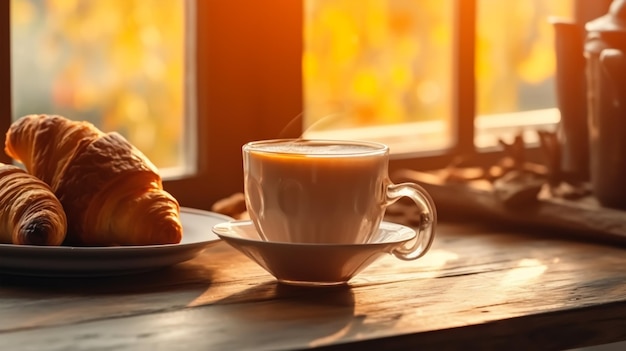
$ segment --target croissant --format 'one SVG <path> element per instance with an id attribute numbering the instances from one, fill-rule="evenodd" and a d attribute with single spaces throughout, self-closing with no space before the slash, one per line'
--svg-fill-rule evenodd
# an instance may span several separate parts
<path id="1" fill-rule="evenodd" d="M 47 184 L 16 166 L 0 163 L 0 243 L 36 245 L 61 245 L 65 238 L 67 227 L 67 220 L 62 205 Z"/>
<path id="2" fill-rule="evenodd" d="M 171 244 L 180 242 L 182 238 L 182 225 L 180 219 L 180 206 L 176 199 L 163 189 L 162 182 L 156 168 L 147 157 L 116 132 L 104 133 L 87 121 L 72 121 L 59 115 L 27 115 L 14 122 L 6 134 L 5 153 L 23 164 L 29 172 L 49 185 L 63 205 L 68 221 L 68 230 L 65 243 L 71 245 L 98 246 Z"/>

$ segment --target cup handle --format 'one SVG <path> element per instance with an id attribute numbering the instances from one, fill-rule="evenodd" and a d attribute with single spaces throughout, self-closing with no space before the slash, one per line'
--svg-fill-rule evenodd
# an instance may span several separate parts
<path id="1" fill-rule="evenodd" d="M 435 234 L 435 227 L 437 220 L 436 208 L 434 202 L 428 192 L 419 185 L 414 183 L 402 183 L 398 184 L 390 184 L 387 186 L 386 199 L 386 206 L 391 205 L 403 197 L 407 197 L 414 201 L 420 210 L 419 214 L 420 218 L 415 239 L 411 240 L 400 247 L 393 250 L 392 254 L 396 257 L 402 260 L 414 260 L 423 256 L 431 247 Z"/>

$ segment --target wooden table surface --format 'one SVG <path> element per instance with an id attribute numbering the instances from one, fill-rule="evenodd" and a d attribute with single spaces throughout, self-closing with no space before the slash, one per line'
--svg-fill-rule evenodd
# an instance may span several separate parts
<path id="1" fill-rule="evenodd" d="M 279 350 L 317 348 L 338 349 L 475 349 L 479 348 L 518 349 L 559 349 L 626 340 L 626 250 L 622 247 L 563 240 L 540 233 L 529 235 L 467 224 L 440 223 L 437 236 L 430 252 L 419 261 L 405 262 L 389 256 L 381 259 L 362 272 L 346 286 L 331 288 L 306 288 L 281 285 L 249 259 L 222 242 L 210 247 L 196 258 L 166 269 L 132 276 L 84 279 L 36 278 L 0 276 L 0 350 Z"/>

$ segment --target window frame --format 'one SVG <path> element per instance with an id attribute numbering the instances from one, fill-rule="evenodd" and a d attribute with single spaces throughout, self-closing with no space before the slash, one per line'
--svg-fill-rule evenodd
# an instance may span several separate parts
<path id="1" fill-rule="evenodd" d="M 301 66 L 303 45 L 303 1 L 275 0 L 270 3 L 262 1 L 231 0 L 227 1 L 195 1 L 191 14 L 196 27 L 194 44 L 195 72 L 189 92 L 194 95 L 196 122 L 193 138 L 197 141 L 197 174 L 164 181 L 164 186 L 185 206 L 209 210 L 215 201 L 243 190 L 241 146 L 251 140 L 281 137 L 298 137 L 302 132 L 300 123 L 291 123 L 303 110 Z M 390 172 L 400 168 L 408 168 L 420 170 L 442 168 L 450 164 L 454 158 L 463 155 L 482 165 L 492 163 L 502 155 L 498 150 L 477 153 L 474 143 L 475 93 L 474 56 L 477 0 L 456 0 L 454 18 L 455 28 L 453 80 L 455 80 L 453 97 L 454 145 L 449 149 L 430 155 L 416 154 L 393 157 L 390 166 Z M 2 1 L 0 5 L 0 119 L 0 129 L 7 130 L 11 122 L 10 1 Z M 589 2 L 576 0 L 576 7 L 590 7 Z M 604 13 L 606 5 L 605 1 L 597 3 L 603 9 L 595 9 L 595 13 Z M 11 162 L 10 158 L 2 152 L 1 162 Z M 532 159 L 539 154 L 536 150 L 530 150 Z M 5 136 L 1 133 L 3 146 Z"/>
<path id="2" fill-rule="evenodd" d="M 216 201 L 237 192 L 243 191 L 243 178 L 241 146 L 248 141 L 276 137 L 292 118 L 302 112 L 302 80 L 300 76 L 302 45 L 302 5 L 301 1 L 283 0 L 273 1 L 271 5 L 276 7 L 277 11 L 267 11 L 267 2 L 252 2 L 245 0 L 228 1 L 195 1 L 195 82 L 197 159 L 197 175 L 164 181 L 164 186 L 185 206 L 207 209 Z M 302 132 L 297 128 L 284 135 L 293 137 Z"/>

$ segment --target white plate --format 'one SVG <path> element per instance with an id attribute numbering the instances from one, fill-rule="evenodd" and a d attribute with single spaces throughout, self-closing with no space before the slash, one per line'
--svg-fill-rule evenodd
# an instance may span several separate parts
<path id="1" fill-rule="evenodd" d="M 45 276 L 99 276 L 128 274 L 151 270 L 173 265 L 193 258 L 209 245 L 220 241 L 219 237 L 212 232 L 212 228 L 217 224 L 234 220 L 230 217 L 208 211 L 186 208 L 181 208 L 181 220 L 183 227 L 183 238 L 180 244 L 137 246 L 93 247 L 44 246 L 0 244 L 0 273 L 18 275 Z"/>

